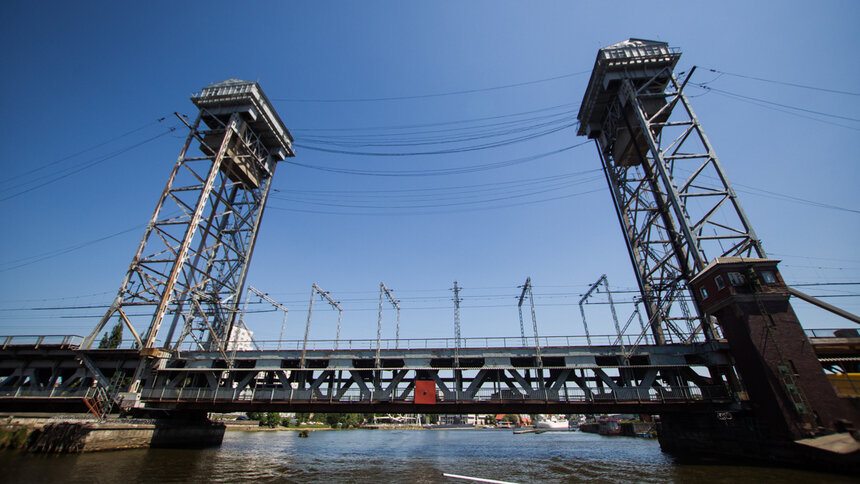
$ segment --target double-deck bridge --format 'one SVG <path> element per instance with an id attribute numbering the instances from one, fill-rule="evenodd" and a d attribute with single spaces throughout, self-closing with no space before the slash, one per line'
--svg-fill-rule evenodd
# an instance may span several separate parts
<path id="1" fill-rule="evenodd" d="M 660 440 L 666 452 L 730 455 L 788 463 L 860 466 L 860 400 L 837 391 L 823 369 L 843 374 L 841 384 L 852 385 L 859 370 L 857 330 L 807 337 L 788 300 L 798 297 L 858 323 L 860 318 L 789 288 L 778 270 L 778 260 L 769 259 L 684 91 L 695 67 L 681 79 L 673 72 L 681 53 L 664 42 L 631 39 L 600 49 L 578 115 L 578 134 L 594 140 L 633 268 L 645 317 L 642 334 L 630 338 L 616 322 L 617 335 L 595 344 L 601 338 L 539 337 L 535 324 L 533 345 L 524 338 L 465 340 L 459 334 L 459 298 L 456 284 L 453 340 L 397 340 L 308 342 L 309 316 L 303 341 L 242 351 L 241 301 L 250 262 L 277 164 L 294 154 L 290 133 L 257 83 L 232 79 L 208 86 L 191 98 L 200 113 L 188 126 L 188 135 L 114 301 L 87 337 L 7 337 L 0 351 L 0 410 L 74 410 L 84 407 L 100 416 L 116 408 L 140 413 L 257 410 L 448 413 L 513 412 L 589 413 L 622 411 L 661 414 Z M 135 339 L 127 348 L 93 349 L 96 340 L 110 320 L 117 320 Z M 519 307 L 530 287 L 527 279 Z"/>
<path id="2" fill-rule="evenodd" d="M 226 361 L 218 351 L 189 351 L 158 359 L 151 376 L 145 380 L 139 393 L 119 394 L 156 413 L 166 410 L 194 410 L 212 412 L 249 411 L 442 413 L 464 414 L 485 413 L 604 413 L 737 412 L 749 397 L 734 391 L 730 382 L 714 377 L 708 369 L 732 367 L 727 341 L 690 344 L 640 345 L 630 350 L 616 344 L 617 336 L 590 336 L 594 345 L 585 345 L 585 337 L 540 337 L 540 361 L 534 347 L 524 347 L 520 338 L 489 337 L 463 339 L 456 367 L 454 339 L 417 339 L 383 340 L 377 352 L 377 340 L 344 340 L 333 350 L 333 341 L 311 341 L 302 362 L 303 341 L 258 342 L 259 350 L 230 352 Z M 116 381 L 134 373 L 141 355 L 135 349 L 83 349 L 81 336 L 0 336 L 0 409 L 8 411 L 46 411 L 83 412 L 96 408 L 102 388 L 117 388 Z M 822 362 L 828 368 L 845 371 L 857 365 L 860 337 L 836 337 L 833 330 L 817 330 L 807 333 Z M 666 383 L 666 375 L 675 375 L 671 385 Z"/>

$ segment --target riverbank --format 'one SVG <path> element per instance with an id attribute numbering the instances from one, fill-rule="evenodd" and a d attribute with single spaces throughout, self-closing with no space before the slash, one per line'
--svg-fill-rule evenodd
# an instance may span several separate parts
<path id="1" fill-rule="evenodd" d="M 275 427 L 261 426 L 255 421 L 249 421 L 252 423 L 242 424 L 238 424 L 226 422 L 221 422 L 224 424 L 227 431 L 262 431 L 267 432 L 290 431 L 320 431 L 339 430 L 327 426 L 325 427 L 318 426 L 298 427 L 293 426 L 289 427 L 279 426 Z"/>

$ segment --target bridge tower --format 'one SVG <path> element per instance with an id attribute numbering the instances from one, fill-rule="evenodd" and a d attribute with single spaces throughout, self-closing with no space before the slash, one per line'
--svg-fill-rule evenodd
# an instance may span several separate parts
<path id="1" fill-rule="evenodd" d="M 106 324 L 115 316 L 131 331 L 143 356 L 156 356 L 161 348 L 176 348 L 189 337 L 200 350 L 226 352 L 231 339 L 248 268 L 277 163 L 293 155 L 291 135 L 257 83 L 231 79 L 205 87 L 190 98 L 199 111 L 192 124 L 180 117 L 190 130 L 114 301 L 83 344 L 82 348 L 90 348 Z M 166 322 L 169 328 L 165 335 L 162 330 Z"/>
<path id="2" fill-rule="evenodd" d="M 738 409 L 732 422 L 699 416 L 663 415 L 661 444 L 666 451 L 720 454 L 791 462 L 798 456 L 810 456 L 793 442 L 812 438 L 814 447 L 827 447 L 815 438 L 840 439 L 831 435 L 860 423 L 860 409 L 837 397 L 788 302 L 792 290 L 784 285 L 777 269 L 777 261 L 768 259 L 683 89 L 695 68 L 680 79 L 673 71 L 682 53 L 664 42 L 631 39 L 600 49 L 578 116 L 580 123 L 578 134 L 594 139 L 623 232 L 655 342 L 659 345 L 726 338 L 740 382 L 734 381 L 731 369 L 711 369 L 711 379 L 733 388 Z M 856 466 L 859 447 L 850 436 L 843 443 L 854 452 Z M 830 461 L 833 454 L 821 451 L 820 461 Z M 686 300 L 693 300 L 693 312 L 686 305 Z"/>
<path id="3" fill-rule="evenodd" d="M 687 283 L 714 258 L 736 256 L 764 258 L 765 253 L 710 143 L 683 90 L 686 81 L 678 81 L 673 71 L 681 53 L 664 42 L 630 39 L 623 42 L 600 49 L 578 116 L 580 123 L 578 134 L 595 140 L 635 272 L 654 338 L 658 344 L 691 338 L 680 323 L 691 323 L 694 335 L 703 330 L 706 339 L 714 336 L 710 322 L 701 313 L 691 314 L 683 305 L 688 296 Z"/>

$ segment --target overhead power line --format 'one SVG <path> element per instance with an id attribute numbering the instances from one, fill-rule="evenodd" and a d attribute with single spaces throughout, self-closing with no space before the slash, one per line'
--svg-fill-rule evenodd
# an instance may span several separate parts
<path id="1" fill-rule="evenodd" d="M 357 190 L 348 189 L 338 190 L 320 190 L 274 189 L 274 193 L 289 194 L 314 198 L 338 197 L 351 198 L 388 199 L 392 198 L 411 199 L 420 199 L 457 196 L 473 196 L 477 194 L 501 190 L 507 192 L 521 189 L 525 187 L 541 185 L 551 182 L 557 182 L 602 171 L 599 167 L 591 170 L 527 179 L 518 179 L 488 183 L 450 186 L 422 187 L 403 189 L 393 189 L 383 190 L 379 189 Z"/>
<path id="2" fill-rule="evenodd" d="M 852 208 L 826 203 L 768 190 L 758 187 L 735 182 L 733 185 L 740 188 L 736 189 L 737 192 L 779 200 L 782 200 L 815 207 L 847 212 L 852 213 L 860 213 L 860 210 Z M 676 168 L 679 173 L 682 172 L 692 175 L 694 171 Z M 711 175 L 702 174 L 701 176 L 713 180 L 717 180 L 717 178 Z"/>
<path id="3" fill-rule="evenodd" d="M 279 98 L 271 98 L 272 101 L 303 103 L 350 103 L 407 100 L 431 98 L 485 92 L 526 86 L 568 78 L 590 73 L 590 70 L 576 72 L 542 79 L 489 87 L 473 89 L 412 95 L 368 98 L 315 99 Z"/>
<path id="4" fill-rule="evenodd" d="M 597 176 L 584 180 L 558 182 L 540 187 L 516 190 L 511 189 L 499 190 L 494 190 L 494 193 L 486 194 L 477 193 L 471 196 L 459 194 L 445 197 L 438 197 L 434 200 L 411 200 L 405 202 L 414 202 L 400 205 L 396 205 L 390 202 L 375 205 L 353 200 L 332 201 L 312 200 L 279 196 L 278 199 L 293 202 L 320 206 L 359 209 L 383 209 L 388 210 L 437 208 L 483 204 L 491 204 L 495 202 L 525 198 L 566 189 L 586 182 L 599 180 L 601 176 Z M 476 200 L 467 200 L 473 197 L 482 197 Z"/>
<path id="5" fill-rule="evenodd" d="M 142 130 L 150 126 L 163 122 L 167 117 L 162 117 L 158 119 L 106 140 L 56 160 L 30 170 L 26 172 L 11 176 L 6 177 L 0 181 L 0 185 L 6 184 L 25 176 L 29 176 L 40 171 L 68 160 L 75 157 L 111 143 Z"/>
<path id="6" fill-rule="evenodd" d="M 436 150 L 405 152 L 370 152 L 336 149 L 317 146 L 301 143 L 294 143 L 295 147 L 311 150 L 331 153 L 364 156 L 394 157 L 409 156 L 432 155 L 448 154 L 468 152 L 500 147 L 522 142 L 528 141 L 556 133 L 565 129 L 577 126 L 578 122 L 570 122 L 560 126 L 553 127 L 537 133 L 531 133 L 521 136 L 485 143 L 475 145 Z"/>
<path id="7" fill-rule="evenodd" d="M 825 88 L 778 80 L 769 79 L 747 75 L 732 73 L 712 68 L 706 68 L 710 71 L 719 74 L 765 82 L 818 91 L 825 92 L 855 96 L 860 96 L 860 93 L 848 91 Z"/>
<path id="8" fill-rule="evenodd" d="M 304 168 L 335 173 L 365 176 L 398 177 L 437 176 L 471 173 L 495 169 L 533 161 L 567 151 L 590 143 L 589 140 L 548 152 L 512 159 L 476 165 L 472 165 L 450 168 L 414 170 L 375 170 L 353 169 L 303 163 L 294 161 L 290 159 L 284 162 Z"/>
<path id="9" fill-rule="evenodd" d="M 738 183 L 735 183 L 735 186 L 747 188 L 746 190 L 742 189 L 738 190 L 740 192 L 779 200 L 783 200 L 815 207 L 860 214 L 860 210 L 856 209 L 824 203 L 780 193 L 766 190 L 760 188 Z"/>
<path id="10" fill-rule="evenodd" d="M 97 158 L 77 167 L 71 167 L 61 174 L 51 174 L 45 175 L 42 179 L 48 178 L 48 180 L 22 190 L 0 199 L 0 202 L 9 200 L 69 177 L 73 175 L 109 160 L 168 134 L 175 131 L 176 127 L 170 127 L 166 131 L 124 148 L 119 149 L 106 155 Z"/>
<path id="11" fill-rule="evenodd" d="M 770 101 L 759 98 L 743 95 L 709 86 L 703 83 L 691 83 L 701 88 L 732 96 L 750 100 L 797 111 L 845 120 L 851 121 L 860 122 L 860 118 L 851 117 L 827 113 L 800 107 Z"/>
<path id="12" fill-rule="evenodd" d="M 798 107 L 791 106 L 751 97 L 739 95 L 727 91 L 719 90 L 703 84 L 690 83 L 690 85 L 703 89 L 706 93 L 711 92 L 741 102 L 754 105 L 798 117 L 811 120 L 830 125 L 837 126 L 857 131 L 860 131 L 860 128 L 815 117 L 804 113 L 807 112 L 817 113 L 817 112 Z M 837 115 L 830 115 L 826 113 L 819 113 L 825 116 L 839 116 Z"/>
<path id="13" fill-rule="evenodd" d="M 440 129 L 418 131 L 396 132 L 384 132 L 328 136 L 308 135 L 297 137 L 298 141 L 343 147 L 394 147 L 460 143 L 468 141 L 513 135 L 548 128 L 575 121 L 575 112 L 569 111 L 559 113 L 509 121 L 479 125 Z"/>
<path id="14" fill-rule="evenodd" d="M 272 206 L 268 207 L 269 209 L 293 212 L 328 215 L 371 216 L 405 216 L 428 215 L 446 214 L 493 210 L 531 205 L 575 197 L 604 191 L 604 188 L 601 188 L 564 195 L 534 200 L 522 201 L 517 203 L 503 204 L 495 204 L 484 207 L 476 207 L 447 210 L 419 211 L 404 211 L 400 212 L 392 211 L 368 212 L 346 211 L 335 211 L 315 210 L 291 208 Z"/>
<path id="15" fill-rule="evenodd" d="M 143 224 L 105 236 L 101 237 L 64 248 L 38 255 L 22 258 L 15 261 L 7 262 L 0 264 L 2 265 L 15 264 L 1 269 L 0 273 L 27 266 L 52 258 L 60 256 L 95 244 L 145 227 L 145 224 Z"/>
<path id="16" fill-rule="evenodd" d="M 306 131 L 317 132 L 351 132 L 385 130 L 396 130 L 447 126 L 474 123 L 485 121 L 517 117 L 540 113 L 563 108 L 574 107 L 578 106 L 574 103 L 563 104 L 515 113 L 467 119 L 400 125 L 368 126 L 353 127 L 321 128 L 291 128 L 291 132 L 302 132 Z"/>

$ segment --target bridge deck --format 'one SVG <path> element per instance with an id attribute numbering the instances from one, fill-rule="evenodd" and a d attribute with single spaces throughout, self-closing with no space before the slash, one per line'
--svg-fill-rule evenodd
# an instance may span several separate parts
<path id="1" fill-rule="evenodd" d="M 214 351 L 187 351 L 161 357 L 144 357 L 133 349 L 81 350 L 72 339 L 27 341 L 20 343 L 7 337 L 0 351 L 0 411 L 80 411 L 86 408 L 85 400 L 94 398 L 95 388 L 117 388 L 126 383 L 141 361 L 147 366 L 139 393 L 125 394 L 126 404 L 166 410 L 342 412 L 458 413 L 646 413 L 723 411 L 743 404 L 743 395 L 733 393 L 727 377 L 732 365 L 725 342 L 628 347 L 612 346 L 541 346 L 539 360 L 534 346 L 462 348 L 440 347 L 311 349 L 303 353 L 299 348 L 225 352 Z M 860 338 L 814 338 L 810 340 L 828 364 L 845 364 L 859 354 Z M 417 382 L 432 389 L 417 399 Z"/>

